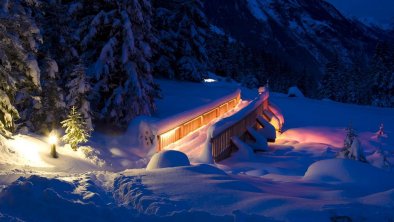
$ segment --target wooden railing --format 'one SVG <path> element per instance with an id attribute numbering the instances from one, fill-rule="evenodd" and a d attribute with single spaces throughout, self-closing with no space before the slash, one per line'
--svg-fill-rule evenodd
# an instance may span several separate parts
<path id="1" fill-rule="evenodd" d="M 264 110 L 268 109 L 268 101 L 269 93 L 270 92 L 266 91 L 242 110 L 238 113 L 228 118 L 226 118 L 215 124 L 212 131 L 211 138 L 209 142 L 212 149 L 212 156 L 215 161 L 219 161 L 224 159 L 230 156 L 232 149 L 231 138 L 235 136 L 242 138 L 246 133 L 248 127 L 252 127 L 257 128 L 258 124 L 256 120 L 259 115 L 262 115 Z"/>
<path id="2" fill-rule="evenodd" d="M 233 95 L 233 96 L 224 102 L 213 102 L 211 107 L 208 103 L 206 108 L 200 109 L 195 109 L 198 111 L 190 111 L 189 113 L 185 113 L 178 118 L 175 116 L 173 121 L 169 120 L 168 122 L 176 122 L 170 124 L 170 126 L 161 127 L 162 129 L 158 130 L 157 141 L 157 151 L 163 150 L 167 146 L 183 138 L 192 132 L 205 125 L 206 125 L 213 120 L 221 116 L 230 110 L 237 106 L 240 100 L 240 92 L 238 89 Z M 188 116 L 185 120 L 181 120 L 185 118 L 184 116 Z M 176 121 L 181 121 L 177 124 Z"/>

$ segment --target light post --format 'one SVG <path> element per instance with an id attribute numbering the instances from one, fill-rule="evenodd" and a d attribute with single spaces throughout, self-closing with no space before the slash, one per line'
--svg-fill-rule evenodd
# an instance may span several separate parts
<path id="1" fill-rule="evenodd" d="M 58 155 L 56 150 L 56 146 L 58 139 L 57 135 L 53 132 L 51 132 L 48 138 L 48 141 L 51 147 L 50 155 L 54 158 L 58 158 Z"/>

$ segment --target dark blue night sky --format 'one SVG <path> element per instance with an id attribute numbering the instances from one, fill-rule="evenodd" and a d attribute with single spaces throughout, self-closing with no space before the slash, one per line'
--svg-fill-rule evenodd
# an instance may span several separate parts
<path id="1" fill-rule="evenodd" d="M 394 18 L 394 0 L 326 0 L 336 6 L 340 10 L 345 14 L 362 18 L 372 18 L 378 21 L 382 22 L 386 22 Z"/>

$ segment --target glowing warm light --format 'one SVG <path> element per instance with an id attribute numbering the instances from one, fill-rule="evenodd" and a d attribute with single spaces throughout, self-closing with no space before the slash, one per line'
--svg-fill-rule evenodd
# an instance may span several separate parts
<path id="1" fill-rule="evenodd" d="M 160 138 L 163 140 L 169 139 L 170 138 L 176 135 L 175 134 L 176 130 L 180 127 L 176 127 L 178 128 L 175 128 L 167 132 L 160 135 Z"/>
<path id="2" fill-rule="evenodd" d="M 42 141 L 39 140 L 34 138 L 25 136 L 17 135 L 12 139 L 8 140 L 7 145 L 10 146 L 17 156 L 14 163 L 12 164 L 19 165 L 24 165 L 38 167 L 51 167 L 53 166 L 49 164 L 44 161 L 41 156 L 41 152 L 47 149 L 41 149 L 44 147 Z"/>
<path id="3" fill-rule="evenodd" d="M 280 129 L 280 124 L 277 118 L 273 118 L 270 120 L 270 124 L 274 126 L 274 127 L 278 132 Z"/>
<path id="4" fill-rule="evenodd" d="M 48 138 L 48 143 L 52 145 L 57 144 L 58 140 L 58 138 L 56 134 L 55 133 L 51 133 Z"/>
<path id="5" fill-rule="evenodd" d="M 204 79 L 204 82 L 209 83 L 217 82 L 217 80 L 209 78 L 210 79 Z"/>
<path id="6" fill-rule="evenodd" d="M 326 146 L 321 146 L 322 149 L 326 149 L 328 144 L 330 148 L 331 147 L 342 147 L 343 143 L 343 130 L 334 128 L 314 127 L 307 127 L 303 128 L 296 128 L 287 130 L 278 137 L 277 138 L 278 140 L 289 141 L 294 141 L 298 143 L 319 144 L 326 144 Z"/>

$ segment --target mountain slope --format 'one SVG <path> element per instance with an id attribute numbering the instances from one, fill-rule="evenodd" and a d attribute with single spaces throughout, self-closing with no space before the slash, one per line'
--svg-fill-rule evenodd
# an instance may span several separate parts
<path id="1" fill-rule="evenodd" d="M 355 59 L 367 60 L 372 53 L 377 41 L 389 39 L 389 35 L 385 31 L 375 28 L 368 27 L 360 22 L 349 19 L 344 16 L 333 6 L 325 1 L 316 0 L 205 0 L 205 11 L 212 24 L 221 28 L 239 41 L 257 50 L 263 50 L 276 55 L 286 61 L 296 70 L 308 69 L 310 71 L 321 73 L 323 66 L 334 54 L 338 54 L 345 63 L 350 64 Z"/>

